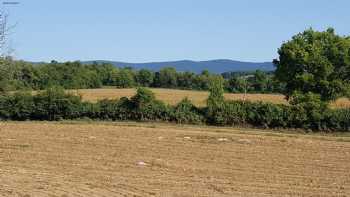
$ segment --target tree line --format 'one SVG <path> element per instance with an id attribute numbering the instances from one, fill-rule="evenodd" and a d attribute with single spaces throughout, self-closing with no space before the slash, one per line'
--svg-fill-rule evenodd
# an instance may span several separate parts
<path id="1" fill-rule="evenodd" d="M 84 65 L 78 62 L 64 63 L 51 62 L 51 64 L 36 65 L 8 60 L 2 60 L 1 75 L 2 91 L 0 95 L 0 120 L 52 120 L 88 118 L 95 120 L 125 120 L 148 121 L 162 121 L 193 124 L 224 125 L 229 126 L 251 126 L 263 128 L 298 128 L 319 131 L 350 131 L 350 109 L 333 109 L 329 107 L 329 103 L 341 97 L 350 97 L 350 37 L 336 35 L 334 29 L 329 29 L 321 32 L 310 29 L 296 35 L 289 41 L 284 43 L 278 51 L 280 57 L 274 61 L 277 71 L 273 74 L 256 71 L 252 75 L 244 73 L 227 73 L 223 75 L 214 75 L 205 71 L 200 74 L 193 74 L 178 72 L 172 68 L 165 68 L 158 72 L 153 72 L 145 70 L 135 71 L 129 68 L 116 68 L 111 65 Z M 96 103 L 84 102 L 80 97 L 65 93 L 64 88 L 90 88 L 108 84 L 123 87 L 144 86 L 174 88 L 183 88 L 194 87 L 210 91 L 206 107 L 195 107 L 187 97 L 175 106 L 166 105 L 161 101 L 157 100 L 152 92 L 145 88 L 138 88 L 137 94 L 130 98 L 124 98 L 113 100 L 101 100 Z M 248 82 L 254 89 L 267 87 L 269 79 L 279 85 L 284 84 L 280 90 L 285 95 L 290 105 L 255 102 L 225 100 L 223 94 L 227 88 L 227 84 L 242 80 L 246 91 Z M 7 91 L 12 85 L 13 89 L 24 87 L 36 89 L 47 88 L 47 90 L 34 95 L 30 92 L 21 91 L 11 92 Z"/>
<path id="2" fill-rule="evenodd" d="M 222 79 L 213 79 L 210 88 L 210 95 L 207 101 L 207 106 L 203 107 L 196 107 L 187 97 L 176 105 L 168 105 L 161 101 L 156 99 L 152 91 L 145 88 L 138 88 L 137 92 L 132 98 L 110 99 L 101 100 L 96 103 L 82 101 L 81 97 L 67 93 L 62 87 L 53 87 L 34 95 L 31 92 L 19 91 L 12 94 L 10 93 L 0 95 L 0 120 L 15 120 L 19 121 L 30 120 L 46 120 L 50 121 L 69 120 L 81 120 L 128 121 L 153 121 L 172 122 L 182 124 L 201 124 L 223 126 L 232 126 L 266 128 L 289 128 L 328 132 L 337 131 L 350 132 L 350 109 L 330 109 L 317 98 L 307 94 L 307 99 L 296 99 L 289 105 L 256 102 L 238 101 L 228 101 L 223 98 L 223 86 Z"/>
<path id="3" fill-rule="evenodd" d="M 27 89 L 32 90 L 39 90 L 54 86 L 61 86 L 67 89 L 77 89 L 100 88 L 104 86 L 114 86 L 118 88 L 146 87 L 197 90 L 209 90 L 210 77 L 215 76 L 222 76 L 225 82 L 224 87 L 225 91 L 237 93 L 248 92 L 257 92 L 262 93 L 281 92 L 283 88 L 283 84 L 276 81 L 273 77 L 273 73 L 260 71 L 252 72 L 232 72 L 219 75 L 204 71 L 198 74 L 191 72 L 178 72 L 172 67 L 166 67 L 157 72 L 145 69 L 137 70 L 130 68 L 122 68 L 116 67 L 110 64 L 101 63 L 83 64 L 80 62 L 69 62 L 61 63 L 54 61 L 47 63 L 35 64 L 22 61 L 15 61 L 8 58 L 0 60 L 0 90 L 6 90 L 10 91 Z"/>

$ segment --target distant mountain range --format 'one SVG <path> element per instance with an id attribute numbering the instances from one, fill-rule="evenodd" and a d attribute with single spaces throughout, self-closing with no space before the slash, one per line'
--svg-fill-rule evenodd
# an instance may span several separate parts
<path id="1" fill-rule="evenodd" d="M 130 63 L 114 61 L 99 60 L 93 61 L 82 61 L 82 63 L 86 64 L 94 62 L 103 63 L 109 63 L 116 66 L 121 67 L 131 67 L 137 69 L 149 69 L 154 71 L 158 71 L 164 67 L 174 67 L 178 71 L 189 71 L 199 73 L 204 70 L 207 70 L 213 73 L 219 73 L 235 71 L 253 71 L 258 70 L 267 71 L 271 71 L 275 70 L 274 66 L 272 62 L 247 62 L 237 61 L 225 59 L 219 59 L 221 60 L 197 61 L 184 60 L 180 61 L 158 62 L 140 63 Z"/>

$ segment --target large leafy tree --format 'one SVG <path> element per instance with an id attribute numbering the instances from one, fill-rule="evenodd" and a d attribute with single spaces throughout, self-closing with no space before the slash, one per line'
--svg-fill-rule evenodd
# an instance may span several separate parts
<path id="1" fill-rule="evenodd" d="M 159 79 L 160 87 L 169 88 L 173 88 L 177 87 L 177 73 L 175 68 L 171 67 L 164 67 L 166 68 L 162 68 L 159 72 Z"/>
<path id="2" fill-rule="evenodd" d="M 134 86 L 135 84 L 134 76 L 134 72 L 130 69 L 126 68 L 123 68 L 114 73 L 114 85 L 118 87 L 119 88 L 129 88 Z"/>
<path id="3" fill-rule="evenodd" d="M 154 73 L 151 71 L 146 69 L 142 69 L 137 73 L 136 78 L 138 83 L 142 86 L 147 87 L 151 86 L 152 83 L 153 85 L 154 77 Z"/>
<path id="4" fill-rule="evenodd" d="M 350 37 L 340 36 L 335 33 L 334 29 L 330 28 L 325 31 L 321 32 L 309 29 L 292 37 L 292 40 L 284 43 L 278 51 L 280 58 L 273 61 L 276 66 L 276 79 L 286 84 L 285 93 L 288 98 L 297 92 L 305 94 L 308 93 L 318 94 L 323 101 L 331 101 L 343 96 L 349 96 L 350 78 Z"/>
<path id="5" fill-rule="evenodd" d="M 259 92 L 263 92 L 266 91 L 268 84 L 268 78 L 267 74 L 259 70 L 258 70 L 254 73 L 254 77 L 252 79 L 252 84 L 255 90 L 255 91 Z"/>
<path id="6" fill-rule="evenodd" d="M 247 79 L 245 77 L 237 76 L 233 76 L 229 79 L 228 83 L 228 87 L 229 91 L 234 93 L 245 92 L 247 91 Z"/>
<path id="7" fill-rule="evenodd" d="M 195 87 L 194 81 L 195 75 L 194 73 L 190 72 L 178 72 L 177 75 L 177 85 L 179 88 L 190 89 L 194 89 Z"/>
<path id="8" fill-rule="evenodd" d="M 207 103 L 209 110 L 216 109 L 222 107 L 222 106 L 224 102 L 224 79 L 220 76 L 212 76 L 210 79 L 209 96 L 207 100 Z"/>

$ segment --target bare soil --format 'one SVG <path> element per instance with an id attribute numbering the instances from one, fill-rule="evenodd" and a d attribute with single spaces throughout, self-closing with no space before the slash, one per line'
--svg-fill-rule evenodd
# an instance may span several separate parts
<path id="1" fill-rule="evenodd" d="M 220 197 L 241 196 L 350 196 L 350 137 L 343 137 L 296 134 L 285 134 L 255 130 L 207 127 L 179 126 L 164 124 L 118 123 L 90 123 L 4 122 L 0 123 L 0 196 L 17 196 L 28 197 L 55 196 L 59 197 L 92 196 L 118 197 L 127 196 L 145 197 L 150 196 L 172 196 L 179 197 L 202 196 L 216 196 Z"/>

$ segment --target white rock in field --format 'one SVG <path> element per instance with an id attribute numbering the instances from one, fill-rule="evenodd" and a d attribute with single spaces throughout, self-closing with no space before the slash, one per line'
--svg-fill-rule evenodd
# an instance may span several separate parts
<path id="1" fill-rule="evenodd" d="M 190 137 L 184 137 L 185 140 L 190 140 L 192 138 Z"/>
<path id="2" fill-rule="evenodd" d="M 159 139 L 157 140 L 163 140 L 165 138 L 161 136 L 157 138 Z"/>
<path id="3" fill-rule="evenodd" d="M 218 141 L 221 142 L 225 142 L 230 141 L 226 138 L 219 138 Z"/>
<path id="4" fill-rule="evenodd" d="M 89 139 L 96 139 L 96 137 L 94 136 L 90 136 Z"/>
<path id="5" fill-rule="evenodd" d="M 141 161 L 137 163 L 139 166 L 147 166 L 147 163 Z"/>

